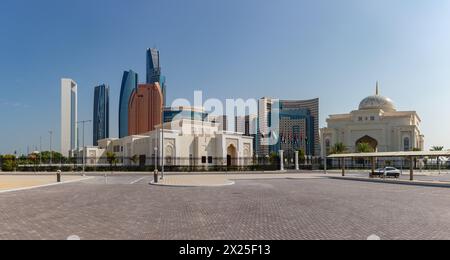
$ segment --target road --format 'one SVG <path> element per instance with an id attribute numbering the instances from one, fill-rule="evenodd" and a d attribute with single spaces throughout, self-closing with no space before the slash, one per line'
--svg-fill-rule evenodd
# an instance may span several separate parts
<path id="1" fill-rule="evenodd" d="M 0 194 L 0 239 L 65 239 L 71 236 L 76 236 L 82 239 L 195 239 L 260 240 L 276 239 L 366 239 L 373 234 L 383 239 L 450 239 L 450 189 L 347 181 L 329 179 L 273 180 L 238 180 L 235 185 L 222 187 L 173 188 L 148 185 L 151 177 L 137 176 L 108 177 L 108 185 L 101 176 L 81 182 L 16 192 Z"/>

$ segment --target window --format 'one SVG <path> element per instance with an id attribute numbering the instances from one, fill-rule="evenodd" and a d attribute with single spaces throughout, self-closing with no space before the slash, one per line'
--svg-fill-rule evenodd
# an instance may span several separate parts
<path id="1" fill-rule="evenodd" d="M 409 151 L 410 149 L 410 141 L 409 137 L 405 137 L 404 140 L 403 144 L 404 146 L 404 151 Z"/>
<path id="2" fill-rule="evenodd" d="M 375 121 L 375 117 L 373 116 L 371 116 L 370 119 L 371 121 Z"/>
<path id="3" fill-rule="evenodd" d="M 202 158 L 202 163 L 205 164 L 206 164 L 207 160 L 207 158 L 208 157 L 204 156 Z"/>
<path id="4" fill-rule="evenodd" d="M 363 121 L 363 117 L 358 117 L 358 121 L 361 122 Z"/>
<path id="5" fill-rule="evenodd" d="M 213 158 L 214 157 L 210 156 L 208 158 L 208 163 L 211 164 L 213 163 Z"/>

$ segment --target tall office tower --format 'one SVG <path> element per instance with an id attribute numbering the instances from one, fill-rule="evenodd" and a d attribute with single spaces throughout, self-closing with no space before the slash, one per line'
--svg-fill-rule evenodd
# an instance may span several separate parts
<path id="1" fill-rule="evenodd" d="M 295 151 L 302 150 L 309 156 L 320 156 L 319 125 L 319 99 L 305 100 L 276 100 L 268 98 L 262 98 L 259 103 L 258 130 L 256 141 L 257 153 L 260 156 L 266 156 L 273 152 L 277 152 L 284 149 L 286 157 L 293 157 Z M 279 125 L 278 129 L 273 129 L 271 133 L 268 129 L 274 127 L 272 124 L 272 113 L 276 106 L 279 114 Z M 277 145 L 269 144 L 267 140 L 273 136 L 277 138 Z"/>
<path id="2" fill-rule="evenodd" d="M 235 132 L 244 134 L 246 136 L 255 136 L 257 131 L 257 115 L 247 115 L 245 116 L 236 116 L 235 121 Z"/>
<path id="3" fill-rule="evenodd" d="M 298 148 L 304 151 L 309 156 L 315 156 L 317 157 L 321 155 L 320 150 L 319 115 L 319 99 L 303 100 L 284 100 L 280 101 L 280 133 L 284 134 L 285 148 L 282 150 L 295 152 L 293 151 Z"/>
<path id="4" fill-rule="evenodd" d="M 61 82 L 61 152 L 63 156 L 68 157 L 70 152 L 71 151 L 77 148 L 77 119 L 77 83 L 70 79 L 62 79 Z"/>
<path id="5" fill-rule="evenodd" d="M 155 48 L 151 48 L 147 50 L 147 74 L 146 83 L 148 84 L 159 83 L 162 92 L 163 98 L 163 103 L 165 107 L 166 105 L 166 77 L 162 75 L 161 74 L 162 71 L 160 61 L 160 51 Z"/>
<path id="6" fill-rule="evenodd" d="M 140 84 L 136 90 L 134 90 L 129 103 L 129 127 L 128 131 L 129 135 L 137 135 L 146 133 L 155 130 L 156 126 L 160 125 L 162 123 L 163 105 L 163 98 L 161 90 L 159 83 L 155 82 L 157 83 L 151 84 Z"/>
<path id="7" fill-rule="evenodd" d="M 161 80 L 160 84 L 163 96 L 163 102 L 164 106 L 168 107 L 167 106 L 166 93 L 166 78 L 165 76 L 161 76 Z"/>
<path id="8" fill-rule="evenodd" d="M 129 110 L 129 105 L 131 96 L 134 90 L 136 90 L 138 85 L 138 74 L 131 70 L 124 72 L 121 87 L 119 106 L 119 137 L 122 138 L 128 136 Z"/>
<path id="9" fill-rule="evenodd" d="M 161 77 L 160 56 L 160 51 L 154 48 L 152 48 L 147 50 L 147 75 L 146 82 L 147 84 L 160 83 L 161 86 Z"/>
<path id="10" fill-rule="evenodd" d="M 109 86 L 104 84 L 96 87 L 95 86 L 94 97 L 93 132 L 93 142 L 94 146 L 98 146 L 98 140 L 109 138 L 109 94 L 110 90 Z"/>

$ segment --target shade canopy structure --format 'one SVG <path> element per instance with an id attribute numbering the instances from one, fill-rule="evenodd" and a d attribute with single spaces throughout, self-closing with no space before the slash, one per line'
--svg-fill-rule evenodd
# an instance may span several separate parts
<path id="1" fill-rule="evenodd" d="M 332 159 L 355 158 L 381 158 L 404 157 L 450 157 L 450 151 L 413 151 L 409 152 L 386 152 L 364 153 L 355 153 L 339 154 L 335 154 L 327 156 L 327 158 Z"/>
<path id="2" fill-rule="evenodd" d="M 413 181 L 414 179 L 414 164 L 413 162 L 415 158 L 430 157 L 450 157 L 450 151 L 413 151 L 409 152 L 385 152 L 363 153 L 355 153 L 339 154 L 335 154 L 327 156 L 328 159 L 339 159 L 345 162 L 345 160 L 345 159 L 366 158 L 370 159 L 372 162 L 372 176 L 375 170 L 375 163 L 378 158 L 407 158 L 410 162 L 410 180 Z M 345 176 L 345 164 L 344 162 L 342 165 L 342 175 Z"/>

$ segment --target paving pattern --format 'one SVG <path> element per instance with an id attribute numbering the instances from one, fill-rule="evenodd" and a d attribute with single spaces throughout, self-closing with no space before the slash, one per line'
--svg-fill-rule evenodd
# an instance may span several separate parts
<path id="1" fill-rule="evenodd" d="M 385 239 L 450 239 L 450 189 L 360 182 L 326 179 L 300 179 L 238 180 L 235 185 L 222 187 L 197 187 L 191 188 L 150 186 L 151 177 L 110 177 L 107 185 L 101 176 L 86 181 L 25 191 L 0 194 L 0 239 L 66 239 L 71 236 L 83 239 L 243 239 L 257 240 L 276 239 L 365 239 L 372 235 Z"/>

